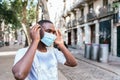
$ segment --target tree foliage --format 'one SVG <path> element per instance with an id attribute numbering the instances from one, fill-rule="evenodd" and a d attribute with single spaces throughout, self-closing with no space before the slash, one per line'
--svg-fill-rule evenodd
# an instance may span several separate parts
<path id="1" fill-rule="evenodd" d="M 11 5 L 12 9 L 16 12 L 18 17 L 20 18 L 18 19 L 22 22 L 23 20 L 25 24 L 28 25 L 28 24 L 33 22 L 34 21 L 36 16 L 35 12 L 36 8 L 35 10 L 36 6 L 33 4 L 33 0 L 23 0 L 25 1 L 21 0 L 13 0 L 15 1 L 11 1 Z M 28 5 L 28 3 L 29 3 L 29 4 Z M 26 11 L 25 12 L 25 10 L 26 10 Z"/>
<path id="2" fill-rule="evenodd" d="M 10 9 L 10 5 L 6 2 L 5 1 L 1 4 L 0 5 L 0 22 L 5 21 L 5 24 L 12 24 L 12 28 L 18 28 L 22 25 L 20 25 L 20 21 L 19 21 L 16 13 L 11 7 Z"/>
<path id="3" fill-rule="evenodd" d="M 112 5 L 113 9 L 117 9 L 118 10 L 120 6 L 120 2 L 118 1 L 114 1 Z"/>
<path id="4" fill-rule="evenodd" d="M 29 24 L 33 22 L 34 21 L 36 17 L 35 18 L 36 14 L 35 16 L 36 10 L 35 12 L 36 8 L 35 10 L 36 7 L 33 3 L 34 0 L 14 0 L 12 1 L 13 0 L 10 1 L 12 9 L 17 13 L 17 16 L 20 21 L 22 25 L 23 30 L 24 30 L 27 40 L 27 41 L 30 46 L 30 42 L 29 29 Z"/>

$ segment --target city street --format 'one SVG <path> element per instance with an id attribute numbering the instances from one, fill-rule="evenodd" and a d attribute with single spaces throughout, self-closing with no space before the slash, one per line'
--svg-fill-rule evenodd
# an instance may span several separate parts
<path id="1" fill-rule="evenodd" d="M 112 68 L 111 70 L 109 65 L 105 64 L 108 69 L 107 70 L 104 66 L 104 63 L 99 63 L 94 61 L 90 61 L 90 60 L 84 58 L 82 54 L 78 54 L 83 52 L 81 50 L 71 49 L 69 50 L 73 53 L 74 51 L 74 54 L 73 54 L 77 59 L 78 65 L 75 67 L 69 67 L 59 64 L 59 80 L 120 80 L 120 73 L 119 75 L 120 69 L 117 67 L 119 67 L 119 63 L 116 67 L 111 67 L 115 70 L 113 72 Z M 12 48 L 15 50 L 17 50 L 17 47 L 13 46 L 12 46 L 8 48 L 7 46 L 6 50 L 7 48 L 7 52 L 4 52 L 5 48 L 4 46 L 4 48 L 0 48 L 0 51 L 3 51 L 1 52 L 0 53 L 0 78 L 2 80 L 14 80 L 14 78 L 11 71 L 12 66 L 14 58 L 14 55 L 16 51 L 13 51 Z M 5 54 L 9 54 L 10 55 L 5 55 Z M 8 51 L 9 50 L 11 51 Z M 114 72 L 115 71 L 117 72 Z"/>
<path id="2" fill-rule="evenodd" d="M 14 56 L 0 56 L 0 80 L 14 80 L 14 78 L 11 71 L 12 66 L 13 62 Z"/>
<path id="3" fill-rule="evenodd" d="M 95 66 L 87 63 L 83 61 L 78 60 L 78 66 L 74 68 L 64 66 L 60 65 L 59 68 L 63 74 L 67 77 L 68 80 L 120 80 L 120 75 L 117 75 L 113 73 L 108 71 Z"/>
<path id="4" fill-rule="evenodd" d="M 118 58 L 114 58 L 114 60 L 112 56 L 112 59 L 110 56 L 111 60 L 110 58 L 108 63 L 100 63 L 96 61 L 94 61 L 84 58 L 84 54 L 83 53 L 84 51 L 79 49 L 75 49 L 69 48 L 72 53 L 74 53 L 73 55 L 77 58 L 78 66 L 73 68 L 71 67 L 62 66 L 61 63 L 59 67 L 59 68 L 63 74 L 67 77 L 68 80 L 120 80 L 120 70 L 119 66 L 120 68 L 120 62 L 119 64 L 120 59 Z"/>
<path id="5" fill-rule="evenodd" d="M 33 44 L 31 48 L 35 50 L 35 45 L 39 45 L 37 49 L 44 52 L 51 53 L 50 51 L 54 52 L 56 50 L 50 50 L 45 47 L 51 45 L 60 49 L 65 57 L 68 65 L 76 65 L 76 61 L 78 65 L 74 67 L 69 67 L 58 63 L 58 75 L 59 80 L 120 80 L 120 0 L 0 0 L 0 80 L 15 80 L 12 72 L 12 68 L 15 56 L 17 51 L 22 48 L 28 45 L 30 46 L 32 41 Z M 44 59 L 44 56 L 39 55 L 35 59 L 34 57 L 35 62 L 33 63 L 35 66 L 35 71 L 34 68 L 32 73 L 31 71 L 31 75 L 34 75 L 34 71 L 40 72 L 43 76 L 39 78 L 43 79 L 45 75 L 46 79 L 51 79 L 49 73 L 55 69 L 51 69 L 51 63 L 56 62 L 53 60 L 54 56 L 49 60 Z M 29 57 L 29 61 L 32 57 L 28 53 L 23 59 Z M 71 53 L 67 52 L 66 48 L 69 49 Z M 71 54 L 76 58 L 76 60 L 71 56 Z M 65 48 L 61 42 L 64 42 Z M 39 65 L 42 61 L 44 64 Z M 49 57 L 48 53 L 45 57 Z M 40 70 L 36 69 L 40 67 Z M 20 59 L 20 55 L 18 55 L 18 56 Z M 61 56 L 60 54 L 56 56 Z M 35 77 L 36 79 L 36 74 Z"/>

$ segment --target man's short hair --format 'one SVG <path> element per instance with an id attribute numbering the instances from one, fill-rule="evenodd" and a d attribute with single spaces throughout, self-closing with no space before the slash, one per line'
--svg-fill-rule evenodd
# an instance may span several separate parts
<path id="1" fill-rule="evenodd" d="M 41 20 L 37 23 L 42 26 L 43 26 L 44 23 L 49 23 L 54 24 L 49 20 Z"/>

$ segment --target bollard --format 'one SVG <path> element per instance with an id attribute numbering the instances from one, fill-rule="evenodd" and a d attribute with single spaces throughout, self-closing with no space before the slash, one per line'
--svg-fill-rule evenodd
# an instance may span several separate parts
<path id="1" fill-rule="evenodd" d="M 91 44 L 85 44 L 85 50 L 84 57 L 88 59 L 90 59 L 91 46 Z"/>
<path id="2" fill-rule="evenodd" d="M 107 63 L 108 62 L 109 50 L 109 45 L 107 44 L 100 44 L 100 48 L 99 59 L 100 62 Z"/>
<path id="3" fill-rule="evenodd" d="M 99 44 L 97 44 L 93 43 L 91 47 L 91 60 L 99 61 L 98 60 L 98 56 L 99 48 Z"/>

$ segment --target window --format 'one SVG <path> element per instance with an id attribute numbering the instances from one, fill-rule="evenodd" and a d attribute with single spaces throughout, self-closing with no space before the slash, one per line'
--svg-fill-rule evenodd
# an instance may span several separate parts
<path id="1" fill-rule="evenodd" d="M 92 9 L 93 9 L 93 3 L 91 3 L 88 5 L 89 11 Z"/>
<path id="2" fill-rule="evenodd" d="M 81 12 L 81 16 L 85 15 L 84 14 L 84 9 L 82 7 Z"/>
<path id="3" fill-rule="evenodd" d="M 108 4 L 108 0 L 103 0 L 103 6 L 107 6 Z"/>

